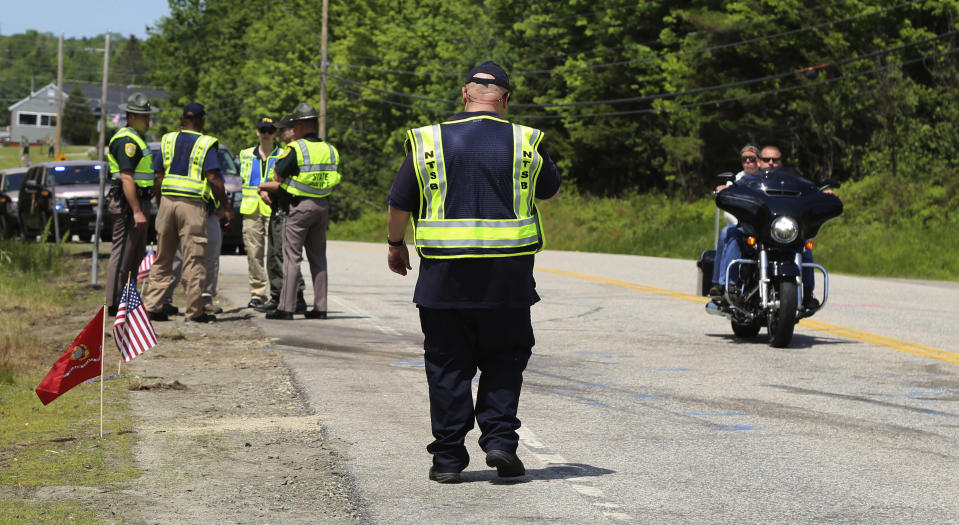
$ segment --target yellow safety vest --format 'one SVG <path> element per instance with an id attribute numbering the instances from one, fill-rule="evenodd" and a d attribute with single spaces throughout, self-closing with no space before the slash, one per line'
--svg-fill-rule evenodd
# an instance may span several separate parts
<path id="1" fill-rule="evenodd" d="M 536 181 L 542 166 L 542 159 L 537 149 L 545 134 L 537 129 L 510 123 L 505 120 L 485 115 L 409 130 L 407 134 L 407 144 L 412 146 L 412 157 L 415 173 L 419 182 L 421 209 L 417 216 L 411 217 L 415 246 L 421 257 L 443 259 L 521 256 L 537 253 L 543 249 L 545 239 L 539 213 L 534 200 Z M 477 119 L 489 119 L 509 124 L 512 128 L 513 140 L 512 185 L 513 191 L 511 202 L 503 203 L 513 212 L 508 216 L 464 218 L 451 219 L 446 216 L 457 216 L 446 201 L 448 185 L 456 182 L 447 179 L 442 140 L 441 126 L 450 126 Z"/>
<path id="2" fill-rule="evenodd" d="M 242 199 L 239 212 L 244 215 L 254 214 L 257 210 L 262 216 L 271 216 L 271 207 L 259 197 L 258 183 L 272 180 L 273 171 L 280 149 L 276 148 L 270 153 L 265 162 L 254 155 L 255 146 L 240 151 L 240 174 L 242 181 Z"/>
<path id="3" fill-rule="evenodd" d="M 281 185 L 284 190 L 294 196 L 313 197 L 326 197 L 332 192 L 332 188 L 341 181 L 341 176 L 338 172 L 338 155 L 336 149 L 330 144 L 324 141 L 314 142 L 301 139 L 293 142 L 288 146 L 296 153 L 299 173 L 291 177 L 287 177 Z"/>
<path id="4" fill-rule="evenodd" d="M 161 152 L 163 159 L 165 173 L 161 186 L 161 193 L 165 196 L 178 196 L 196 198 L 207 200 L 211 199 L 211 191 L 203 170 L 203 164 L 209 150 L 217 145 L 218 140 L 214 137 L 187 130 L 168 133 L 161 138 Z M 181 133 L 190 133 L 199 135 L 191 151 L 188 173 L 184 174 L 176 174 L 170 172 L 176 140 Z"/>
<path id="5" fill-rule="evenodd" d="M 136 130 L 130 127 L 123 127 L 114 134 L 110 141 L 107 151 L 110 171 L 113 180 L 120 180 L 119 166 L 109 147 L 116 140 L 122 138 L 129 138 L 133 140 L 142 153 L 142 157 L 134 170 L 134 181 L 137 186 L 142 187 L 153 187 L 154 181 L 154 175 L 152 167 L 153 156 L 152 152 Z"/>

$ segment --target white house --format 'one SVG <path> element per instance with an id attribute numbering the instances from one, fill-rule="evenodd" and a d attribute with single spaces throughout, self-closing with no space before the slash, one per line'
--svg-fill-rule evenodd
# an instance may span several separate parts
<path id="1" fill-rule="evenodd" d="M 56 137 L 56 83 L 50 83 L 34 92 L 29 96 L 8 107 L 10 113 L 10 129 L 9 136 L 11 142 L 20 142 L 25 136 L 30 143 L 40 143 Z M 124 115 L 120 114 L 119 105 L 126 103 L 130 95 L 135 92 L 141 92 L 151 99 L 165 100 L 169 97 L 164 90 L 128 86 L 108 85 L 106 110 L 110 119 L 118 114 L 120 125 L 125 125 Z M 101 106 L 102 85 L 98 83 L 65 83 L 61 102 L 66 103 L 68 96 L 75 86 L 79 86 L 93 112 Z"/>

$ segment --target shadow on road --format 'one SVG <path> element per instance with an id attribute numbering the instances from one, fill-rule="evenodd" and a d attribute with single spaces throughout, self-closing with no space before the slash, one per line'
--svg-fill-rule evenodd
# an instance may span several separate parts
<path id="1" fill-rule="evenodd" d="M 527 469 L 525 476 L 513 478 L 500 478 L 496 473 L 495 469 L 480 471 L 463 471 L 461 477 L 463 483 L 476 482 L 489 482 L 495 484 L 519 484 L 539 480 L 557 480 L 608 475 L 616 471 L 584 464 L 568 463 L 564 464 L 551 465 L 541 469 Z"/>

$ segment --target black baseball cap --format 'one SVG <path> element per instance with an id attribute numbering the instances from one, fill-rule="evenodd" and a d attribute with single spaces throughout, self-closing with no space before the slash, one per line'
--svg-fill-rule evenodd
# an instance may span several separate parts
<path id="1" fill-rule="evenodd" d="M 268 116 L 261 116 L 258 120 L 256 126 L 257 130 L 272 129 L 276 129 L 277 127 L 276 122 L 275 124 L 274 119 Z"/>
<path id="2" fill-rule="evenodd" d="M 491 84 L 500 86 L 509 91 L 510 87 L 508 76 L 504 69 L 491 60 L 474 67 L 470 70 L 466 79 L 466 83 L 477 83 L 487 85 Z M 479 78 L 474 75 L 484 73 L 494 76 L 494 78 Z"/>
<path id="3" fill-rule="evenodd" d="M 192 118 L 204 116 L 206 115 L 204 105 L 194 102 L 192 102 L 184 106 L 182 116 L 186 118 Z"/>

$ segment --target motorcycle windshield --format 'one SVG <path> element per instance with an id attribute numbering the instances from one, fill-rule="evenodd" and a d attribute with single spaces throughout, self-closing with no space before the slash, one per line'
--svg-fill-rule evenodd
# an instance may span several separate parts
<path id="1" fill-rule="evenodd" d="M 764 241 L 771 242 L 768 230 L 773 219 L 780 216 L 789 216 L 797 219 L 800 225 L 800 234 L 795 243 L 800 243 L 817 235 L 820 227 L 827 221 L 840 215 L 843 207 L 839 198 L 834 195 L 820 192 L 814 183 L 802 177 L 794 170 L 786 167 L 776 169 L 745 177 L 731 186 L 718 193 L 716 198 L 717 206 L 737 217 L 740 222 L 751 227 Z"/>

